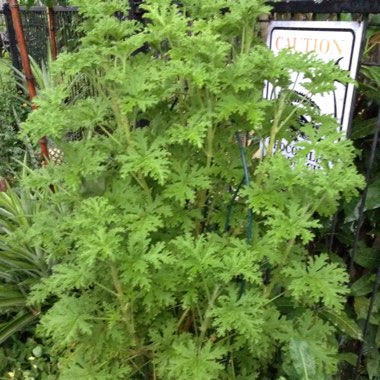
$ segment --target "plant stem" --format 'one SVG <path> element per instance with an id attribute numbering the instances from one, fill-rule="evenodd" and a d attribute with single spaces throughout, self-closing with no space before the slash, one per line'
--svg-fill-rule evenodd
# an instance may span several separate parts
<path id="1" fill-rule="evenodd" d="M 153 366 L 153 380 L 156 380 L 156 371 L 155 364 L 154 360 L 152 360 Z"/>
<path id="2" fill-rule="evenodd" d="M 245 42 L 246 34 L 246 23 L 244 23 L 242 34 L 241 42 L 241 46 L 240 51 L 242 55 L 244 51 Z"/>
<path id="3" fill-rule="evenodd" d="M 216 128 L 211 121 L 208 127 L 207 134 L 207 146 L 205 154 L 206 154 L 206 166 L 205 166 L 207 170 L 211 168 L 214 155 L 214 143 Z M 206 207 L 207 194 L 207 190 L 202 190 L 199 195 L 197 204 L 199 209 L 200 208 Z M 207 216 L 202 220 L 200 220 L 197 224 L 195 228 L 195 232 L 196 236 L 200 236 L 202 223 L 203 221 L 208 219 Z M 208 93 L 206 93 L 208 113 L 211 115 L 212 111 L 212 101 Z"/>
<path id="4" fill-rule="evenodd" d="M 278 109 L 275 114 L 273 124 L 270 133 L 270 139 L 268 148 L 267 153 L 270 157 L 271 156 L 275 153 L 273 152 L 276 139 L 276 136 L 280 129 L 280 121 L 285 108 L 285 102 L 286 100 L 284 95 L 280 94 L 279 102 L 279 106 Z"/>
<path id="5" fill-rule="evenodd" d="M 94 282 L 96 283 L 94 284 L 98 286 L 107 292 L 117 297 L 118 297 L 118 293 L 117 293 L 110 289 L 98 282 Z"/>
<path id="6" fill-rule="evenodd" d="M 269 285 L 264 289 L 264 297 L 266 298 L 270 296 L 273 290 L 274 286 L 278 283 L 278 279 L 283 266 L 285 266 L 289 255 L 295 243 L 295 238 L 293 238 L 288 241 L 285 249 L 282 261 L 278 266 L 274 272 L 273 275 L 273 279 Z M 278 297 L 274 297 L 272 300 L 276 299 Z"/>
<path id="7" fill-rule="evenodd" d="M 202 273 L 201 272 L 201 276 L 204 287 L 207 297 L 208 301 L 210 301 L 212 297 L 210 293 L 209 288 L 208 288 L 206 280 Z"/>
<path id="8" fill-rule="evenodd" d="M 281 123 L 281 119 L 285 108 L 287 100 L 287 96 L 281 93 L 279 99 L 279 106 L 277 111 L 275 114 L 272 128 L 271 129 L 269 146 L 268 147 L 268 152 L 269 156 L 274 154 L 273 150 L 277 134 L 282 128 L 293 116 L 297 111 L 300 107 L 294 107 L 292 110 L 285 118 Z M 299 104 L 302 105 L 306 100 L 308 94 L 306 94 L 305 99 L 301 100 Z"/>
<path id="9" fill-rule="evenodd" d="M 140 186 L 144 191 L 144 192 L 148 197 L 151 201 L 152 199 L 152 197 L 151 190 L 148 185 L 145 179 L 142 175 L 137 175 L 133 174 L 133 177 Z"/>
<path id="10" fill-rule="evenodd" d="M 123 131 L 127 142 L 127 146 L 132 144 L 132 138 L 130 128 L 130 124 L 127 115 L 122 111 L 118 101 L 117 96 L 111 96 L 111 99 L 110 104 L 115 116 L 115 120 L 118 128 Z"/>
<path id="11" fill-rule="evenodd" d="M 188 308 L 186 308 L 184 312 L 182 314 L 177 324 L 177 330 L 179 329 L 182 324 L 182 323 L 188 314 L 191 309 L 189 306 Z"/>
<path id="12" fill-rule="evenodd" d="M 114 264 L 111 264 L 110 266 L 113 283 L 115 288 L 117 292 L 117 297 L 119 301 L 126 325 L 131 337 L 134 344 L 136 343 L 134 323 L 133 320 L 133 311 L 130 306 L 131 306 L 127 301 L 123 290 L 121 282 L 119 278 L 118 271 Z"/>
<path id="13" fill-rule="evenodd" d="M 279 294 L 266 302 L 263 306 L 265 306 L 269 304 L 277 299 L 281 297 L 286 293 L 284 292 L 283 292 Z"/>
<path id="14" fill-rule="evenodd" d="M 207 157 L 206 168 L 208 169 L 211 167 L 214 154 L 214 140 L 215 136 L 216 128 L 211 121 L 210 125 L 208 126 L 207 137 L 207 151 L 206 153 Z M 208 91 L 206 92 L 207 110 L 209 117 L 211 117 L 213 109 L 212 100 Z"/>
<path id="15" fill-rule="evenodd" d="M 212 160 L 214 155 L 213 147 L 213 143 L 215 135 L 215 127 L 212 125 L 211 124 L 208 128 L 207 143 L 207 148 L 206 157 L 207 155 L 206 168 L 208 169 L 210 168 L 212 164 Z"/>
<path id="16" fill-rule="evenodd" d="M 199 341 L 200 345 L 202 344 L 205 337 L 205 335 L 209 325 L 210 319 L 209 313 L 213 308 L 218 297 L 220 293 L 219 294 L 220 289 L 218 285 L 216 285 L 213 293 L 210 300 L 209 300 L 207 308 L 204 314 L 204 316 L 203 321 L 200 327 L 200 332 Z"/>

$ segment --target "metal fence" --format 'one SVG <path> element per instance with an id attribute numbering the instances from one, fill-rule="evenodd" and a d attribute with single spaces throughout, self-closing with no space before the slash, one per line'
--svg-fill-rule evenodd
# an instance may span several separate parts
<path id="1" fill-rule="evenodd" d="M 21 16 L 29 55 L 37 62 L 46 61 L 48 55 L 49 43 L 49 33 L 46 7 L 33 7 L 29 8 L 21 7 Z M 79 16 L 76 8 L 72 7 L 60 7 L 58 6 L 53 8 L 54 22 L 58 51 L 69 50 L 73 50 L 78 45 L 79 35 L 77 28 L 79 21 Z M 8 46 L 12 61 L 13 66 L 20 70 L 22 69 L 17 43 L 10 10 L 8 4 L 4 4 L 2 12 L 4 16 L 7 28 L 7 33 L 4 41 Z"/>
<path id="2" fill-rule="evenodd" d="M 321 14 L 334 13 L 338 14 L 345 13 L 358 13 L 363 14 L 380 13 L 380 2 L 377 0 L 283 0 L 278 2 L 272 1 L 268 1 L 268 4 L 273 7 L 274 12 L 281 13 L 289 13 L 293 14 L 298 13 L 310 13 Z"/>

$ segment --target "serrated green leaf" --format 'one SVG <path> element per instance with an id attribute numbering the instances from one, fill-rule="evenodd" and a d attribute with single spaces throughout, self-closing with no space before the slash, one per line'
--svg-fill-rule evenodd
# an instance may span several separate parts
<path id="1" fill-rule="evenodd" d="M 348 277 L 344 269 L 335 263 L 329 263 L 328 255 L 320 255 L 320 256 L 308 259 L 308 263 L 306 265 L 302 263 L 296 262 L 284 269 L 283 270 L 284 275 L 290 279 L 289 288 L 291 294 L 296 301 L 303 300 L 303 302 L 319 302 L 321 299 L 327 307 L 332 308 L 342 309 L 342 304 L 344 300 L 343 296 L 347 294 L 349 290 L 343 285 L 348 281 Z"/>
<path id="2" fill-rule="evenodd" d="M 52 308 L 41 318 L 41 323 L 45 330 L 60 341 L 60 345 L 64 346 L 71 343 L 75 342 L 82 334 L 85 335 L 91 334 L 92 330 L 92 324 L 87 321 L 92 317 L 88 314 L 88 310 L 84 309 L 84 305 L 81 301 L 81 298 L 65 296 L 54 304 Z"/>

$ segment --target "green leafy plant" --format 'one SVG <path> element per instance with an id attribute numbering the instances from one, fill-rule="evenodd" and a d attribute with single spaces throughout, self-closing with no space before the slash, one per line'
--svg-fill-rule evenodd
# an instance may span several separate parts
<path id="1" fill-rule="evenodd" d="M 366 194 L 366 201 L 362 204 L 362 194 L 344 206 L 341 215 L 341 224 L 338 230 L 335 248 L 337 252 L 345 256 L 346 260 L 353 260 L 351 293 L 352 301 L 348 312 L 356 319 L 362 330 L 365 330 L 364 342 L 358 345 L 349 340 L 345 344 L 346 350 L 360 355 L 362 360 L 358 368 L 358 374 L 364 378 L 374 379 L 380 376 L 379 359 L 380 344 L 378 339 L 380 322 L 378 295 L 373 294 L 375 276 L 380 264 L 379 257 L 379 195 L 380 188 L 378 158 L 378 153 L 376 149 L 373 164 L 369 169 L 370 159 L 378 110 L 379 100 L 376 88 L 380 83 L 379 71 L 377 67 L 363 66 L 361 70 L 361 78 L 357 108 L 357 114 L 354 120 L 352 134 L 355 145 L 361 154 L 357 161 L 358 168 L 368 179 L 368 188 Z M 375 46 L 368 42 L 367 51 L 372 52 Z M 354 360 L 349 362 L 355 367 L 358 358 L 354 356 Z M 374 298 L 374 305 L 370 313 L 371 298 Z M 350 375 L 353 370 L 351 366 L 347 371 Z M 369 41 L 375 36 L 370 32 Z M 363 208 L 361 216 L 361 206 Z"/>
<path id="2" fill-rule="evenodd" d="M 19 90 L 10 65 L 8 61 L 4 58 L 0 63 L 0 147 L 0 177 L 7 178 L 9 182 L 17 171 L 19 165 L 17 161 L 23 158 L 25 151 L 24 143 L 18 138 L 18 122 L 23 120 L 28 110 L 28 107 L 23 98 L 23 94 Z"/>
<path id="3" fill-rule="evenodd" d="M 0 348 L 0 378 L 3 380 L 34 380 L 38 379 L 47 380 L 51 380 L 56 379 L 57 363 L 52 359 L 53 357 L 49 345 L 45 342 L 28 337 L 25 341 L 18 339 L 11 339 L 7 344 Z"/>
<path id="4" fill-rule="evenodd" d="M 337 130 L 336 122 L 299 98 L 290 88 L 293 74 L 303 74 L 308 95 L 331 92 L 334 81 L 348 82 L 347 74 L 339 71 L 333 63 L 320 62 L 313 56 L 282 51 L 277 57 L 259 41 L 256 18 L 270 9 L 261 1 L 182 1 L 180 7 L 167 0 L 144 1 L 145 25 L 129 20 L 119 22 L 114 12 L 129 12 L 124 1 L 81 1 L 84 37 L 79 52 L 62 54 L 54 66 L 55 74 L 65 73 L 62 84 L 41 91 L 36 101 L 38 106 L 21 128 L 35 140 L 46 135 L 54 139 L 65 156 L 63 165 L 50 164 L 29 174 L 22 186 L 45 195 L 36 202 L 59 206 L 60 214 L 38 210 L 24 235 L 31 245 L 39 243 L 49 259 L 56 261 L 52 273 L 35 285 L 27 301 L 34 306 L 48 303 L 52 306 L 41 316 L 38 333 L 51 339 L 55 352 L 60 352 L 59 379 L 212 379 L 330 379 L 337 372 L 338 344 L 335 338 L 337 320 L 349 331 L 353 324 L 344 311 L 348 278 L 343 268 L 321 252 L 311 256 L 306 248 L 321 225 L 320 218 L 333 215 L 341 199 L 350 199 L 364 183 L 353 166 L 354 148 Z M 296 156 L 287 160 L 275 146 L 280 139 L 294 140 L 301 112 L 311 120 L 301 127 L 306 138 L 295 142 Z M 90 79 L 94 90 L 72 100 L 72 79 L 79 74 Z M 282 91 L 278 99 L 261 99 L 265 80 Z M 306 165 L 311 151 L 316 156 L 318 171 Z M 66 136 L 80 130 L 82 139 L 70 142 Z M 259 155 L 261 141 L 266 141 L 266 156 Z"/>
<path id="5" fill-rule="evenodd" d="M 25 191 L 17 192 L 8 186 L 7 192 L 0 192 L 0 312 L 4 319 L 0 324 L 0 344 L 11 336 L 35 321 L 40 311 L 36 308 L 27 305 L 27 296 L 32 285 L 49 274 L 49 265 L 46 260 L 46 256 L 38 244 L 31 244 L 25 241 L 23 233 L 27 232 L 34 222 L 34 218 L 38 213 L 40 205 L 36 200 L 38 194 Z"/>
<path id="6" fill-rule="evenodd" d="M 0 377 L 8 379 L 33 379 L 46 373 L 50 374 L 54 371 L 55 365 L 53 361 L 49 356 L 49 346 L 38 341 L 33 338 L 35 324 L 38 320 L 38 316 L 41 312 L 42 305 L 32 306 L 27 304 L 27 298 L 32 286 L 48 275 L 53 262 L 49 261 L 45 252 L 37 241 L 31 243 L 25 235 L 35 221 L 36 215 L 41 215 L 41 206 L 47 211 L 48 205 L 38 202 L 37 199 L 43 197 L 40 193 L 17 189 L 7 185 L 7 192 L 0 192 L 0 364 Z M 54 213 L 54 207 L 48 211 Z M 25 168 L 21 175 L 25 175 Z"/>

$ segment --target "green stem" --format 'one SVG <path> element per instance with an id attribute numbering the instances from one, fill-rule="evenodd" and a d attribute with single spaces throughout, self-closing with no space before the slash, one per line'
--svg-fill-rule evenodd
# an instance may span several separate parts
<path id="1" fill-rule="evenodd" d="M 122 143 L 117 139 L 113 136 L 113 134 L 108 131 L 104 126 L 100 126 L 100 128 L 104 134 L 105 133 L 116 145 L 121 146 L 122 146 Z"/>
<path id="2" fill-rule="evenodd" d="M 278 109 L 275 114 L 273 123 L 270 134 L 270 139 L 267 151 L 267 155 L 271 156 L 272 155 L 274 154 L 274 147 L 276 140 L 276 136 L 280 129 L 280 121 L 283 113 L 285 109 L 286 100 L 286 96 L 280 95 L 279 101 L 279 105 Z"/>
<path id="3" fill-rule="evenodd" d="M 179 329 L 183 322 L 186 317 L 191 309 L 189 306 L 188 308 L 186 308 L 184 312 L 182 314 L 177 324 L 177 330 Z"/>
<path id="4" fill-rule="evenodd" d="M 156 375 L 156 371 L 155 362 L 156 361 L 152 360 L 153 366 L 153 380 L 157 380 Z"/>
<path id="5" fill-rule="evenodd" d="M 254 32 L 254 26 L 250 25 L 250 21 L 244 21 L 244 24 L 241 36 L 240 54 L 248 54 L 251 48 Z"/>
<path id="6" fill-rule="evenodd" d="M 196 305 L 198 317 L 202 326 L 203 323 L 203 315 L 198 304 Z"/>
<path id="7" fill-rule="evenodd" d="M 119 278 L 118 271 L 114 264 L 111 264 L 110 267 L 113 284 L 116 290 L 117 295 L 121 308 L 123 316 L 123 319 L 126 324 L 128 331 L 130 334 L 133 342 L 136 343 L 135 335 L 135 331 L 133 317 L 133 311 L 131 305 L 127 301 L 123 289 L 121 282 Z"/>
<path id="8" fill-rule="evenodd" d="M 286 264 L 290 253 L 295 243 L 295 238 L 293 238 L 288 241 L 285 249 L 282 261 L 278 266 L 274 272 L 273 275 L 273 279 L 269 285 L 264 289 L 264 297 L 267 298 L 270 296 L 272 292 L 274 287 L 278 282 L 280 274 L 281 271 Z"/>
<path id="9" fill-rule="evenodd" d="M 271 303 L 277 299 L 282 297 L 285 293 L 286 292 L 283 292 L 279 294 L 266 302 L 263 306 L 265 306 Z"/>
<path id="10" fill-rule="evenodd" d="M 205 153 L 206 157 L 206 166 L 205 166 L 207 170 L 211 168 L 214 155 L 214 143 L 216 128 L 212 123 L 208 126 L 207 137 L 207 145 Z M 198 208 L 202 208 L 206 206 L 207 190 L 202 190 L 199 195 L 197 204 Z M 206 94 L 207 100 L 207 105 L 209 114 L 213 113 L 212 112 L 212 101 L 208 93 Z M 196 236 L 200 236 L 202 221 L 199 221 L 196 226 L 195 231 Z"/>
<path id="11" fill-rule="evenodd" d="M 214 141 L 216 129 L 216 128 L 211 121 L 209 127 L 208 125 L 207 138 L 207 146 L 206 157 L 207 155 L 206 168 L 210 169 L 212 164 L 212 160 L 214 155 Z M 208 91 L 206 93 L 207 109 L 209 116 L 210 117 L 211 117 L 213 109 L 212 100 Z"/>
<path id="12" fill-rule="evenodd" d="M 204 277 L 202 273 L 201 274 L 202 281 L 204 286 L 208 301 L 210 302 L 211 298 L 211 295 L 209 289 L 207 285 L 206 279 Z"/>
<path id="13" fill-rule="evenodd" d="M 118 293 L 117 293 L 110 289 L 98 282 L 94 282 L 96 283 L 94 284 L 98 286 L 107 292 L 117 297 L 118 297 Z"/>
<path id="14" fill-rule="evenodd" d="M 230 364 L 231 363 L 232 376 L 232 380 L 235 380 L 236 378 L 235 368 L 234 361 L 232 354 L 231 352 Z"/>
<path id="15" fill-rule="evenodd" d="M 209 326 L 210 318 L 209 314 L 210 312 L 213 308 L 218 297 L 220 293 L 220 289 L 218 285 L 216 285 L 213 293 L 210 300 L 209 300 L 207 308 L 204 314 L 203 322 L 202 323 L 200 327 L 200 333 L 199 340 L 200 346 L 203 342 L 205 337 L 205 335 Z"/>
<path id="16" fill-rule="evenodd" d="M 148 185 L 145 179 L 142 175 L 139 175 L 133 174 L 133 177 L 140 186 L 149 199 L 150 200 L 152 200 L 152 195 L 151 190 Z"/>
<path id="17" fill-rule="evenodd" d="M 213 143 L 215 135 L 215 127 L 212 125 L 211 124 L 208 128 L 207 143 L 207 148 L 206 157 L 207 155 L 206 168 L 209 169 L 210 169 L 212 164 L 212 160 L 214 155 Z"/>
<path id="18" fill-rule="evenodd" d="M 127 142 L 127 146 L 132 144 L 132 138 L 131 134 L 130 125 L 127 115 L 122 111 L 116 96 L 111 96 L 111 99 L 110 104 L 115 116 L 115 120 L 118 128 L 123 131 Z"/>
<path id="19" fill-rule="evenodd" d="M 244 23 L 242 34 L 241 43 L 241 47 L 240 49 L 241 55 L 244 51 L 245 46 L 246 32 L 246 23 Z"/>
<path id="20" fill-rule="evenodd" d="M 250 51 L 253 39 L 254 31 L 254 26 L 250 25 L 249 26 L 249 22 L 247 22 L 246 30 L 245 47 L 245 51 L 244 49 L 245 54 L 248 54 Z"/>
<path id="21" fill-rule="evenodd" d="M 294 107 L 291 112 L 290 112 L 281 123 L 281 120 L 288 98 L 286 95 L 280 95 L 279 102 L 279 107 L 275 115 L 273 125 L 271 129 L 270 140 L 268 148 L 268 155 L 273 155 L 274 154 L 273 150 L 276 139 L 277 134 L 283 127 L 293 116 L 297 111 L 300 107 Z M 307 95 L 305 96 L 305 100 L 301 100 L 300 105 L 306 102 Z"/>

